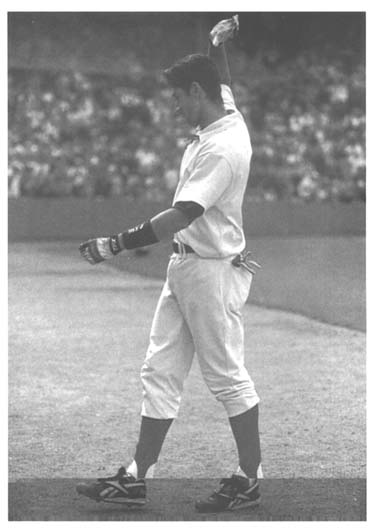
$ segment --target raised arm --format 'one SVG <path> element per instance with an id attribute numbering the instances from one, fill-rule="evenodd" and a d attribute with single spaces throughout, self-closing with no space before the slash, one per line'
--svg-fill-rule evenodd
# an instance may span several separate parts
<path id="1" fill-rule="evenodd" d="M 229 19 L 222 20 L 214 26 L 209 35 L 208 56 L 213 60 L 217 67 L 221 78 L 221 83 L 229 85 L 231 84 L 231 75 L 225 46 L 225 42 L 233 37 L 238 31 L 239 26 L 238 15 L 236 15 Z"/>
<path id="2" fill-rule="evenodd" d="M 209 39 L 208 52 L 208 56 L 213 60 L 217 67 L 219 72 L 222 84 L 231 85 L 231 77 L 229 65 L 226 51 L 224 43 L 220 44 L 221 45 L 215 47 Z"/>

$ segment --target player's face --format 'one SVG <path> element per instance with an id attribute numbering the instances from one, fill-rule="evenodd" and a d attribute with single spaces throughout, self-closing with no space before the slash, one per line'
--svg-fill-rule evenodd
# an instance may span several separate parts
<path id="1" fill-rule="evenodd" d="M 181 116 L 191 125 L 196 127 L 199 123 L 200 110 L 199 101 L 194 96 L 189 94 L 181 88 L 175 88 L 173 91 L 173 96 L 175 107 L 175 116 Z"/>

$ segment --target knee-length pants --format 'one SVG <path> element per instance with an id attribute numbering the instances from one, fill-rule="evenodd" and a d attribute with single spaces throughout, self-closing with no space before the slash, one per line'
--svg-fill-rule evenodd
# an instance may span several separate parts
<path id="1" fill-rule="evenodd" d="M 248 297 L 252 280 L 252 274 L 243 268 L 236 268 L 231 263 L 231 259 L 203 259 L 194 254 L 181 255 L 173 254 L 170 259 L 167 272 L 167 277 L 155 313 L 151 329 L 149 345 L 141 372 L 143 391 L 142 415 L 158 419 L 169 419 L 177 416 L 182 394 L 184 382 L 190 370 L 195 353 L 198 359 L 203 378 L 211 392 L 224 406 L 229 417 L 236 416 L 255 406 L 259 401 L 253 382 L 245 366 L 244 355 L 244 332 L 242 314 L 243 307 Z"/>

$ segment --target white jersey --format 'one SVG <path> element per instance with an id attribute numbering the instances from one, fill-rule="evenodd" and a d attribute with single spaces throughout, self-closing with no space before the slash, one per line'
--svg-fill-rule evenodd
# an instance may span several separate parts
<path id="1" fill-rule="evenodd" d="M 198 133 L 199 138 L 187 147 L 181 163 L 179 181 L 174 197 L 173 204 L 179 201 L 193 201 L 205 208 L 204 214 L 196 219 L 186 228 L 175 234 L 174 240 L 191 246 L 198 255 L 205 258 L 222 258 L 235 255 L 245 248 L 245 240 L 242 224 L 242 204 L 248 179 L 252 152 L 250 136 L 242 114 L 237 110 L 231 89 L 226 85 L 221 85 L 222 96 L 227 115 L 209 125 Z"/>

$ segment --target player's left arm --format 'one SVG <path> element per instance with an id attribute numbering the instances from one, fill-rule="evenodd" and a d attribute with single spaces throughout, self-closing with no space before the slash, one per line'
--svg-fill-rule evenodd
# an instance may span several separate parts
<path id="1" fill-rule="evenodd" d="M 238 15 L 236 15 L 229 19 L 222 20 L 214 26 L 209 34 L 208 55 L 214 62 L 218 69 L 221 81 L 221 84 L 231 85 L 231 74 L 226 50 L 225 43 L 234 37 L 238 32 L 239 26 Z"/>
<path id="2" fill-rule="evenodd" d="M 216 47 L 212 43 L 209 39 L 208 50 L 208 55 L 215 64 L 219 71 L 220 79 L 221 84 L 224 84 L 230 86 L 231 84 L 231 75 L 227 55 L 224 43 L 223 43 Z"/>
<path id="3" fill-rule="evenodd" d="M 104 237 L 90 239 L 80 244 L 79 249 L 82 257 L 92 264 L 98 263 L 113 257 L 125 249 L 129 250 L 154 244 L 160 241 L 171 239 L 175 233 L 187 227 L 199 216 L 203 214 L 204 208 L 200 205 L 192 201 L 178 202 L 172 207 L 163 211 L 147 221 L 121 233 Z"/>

